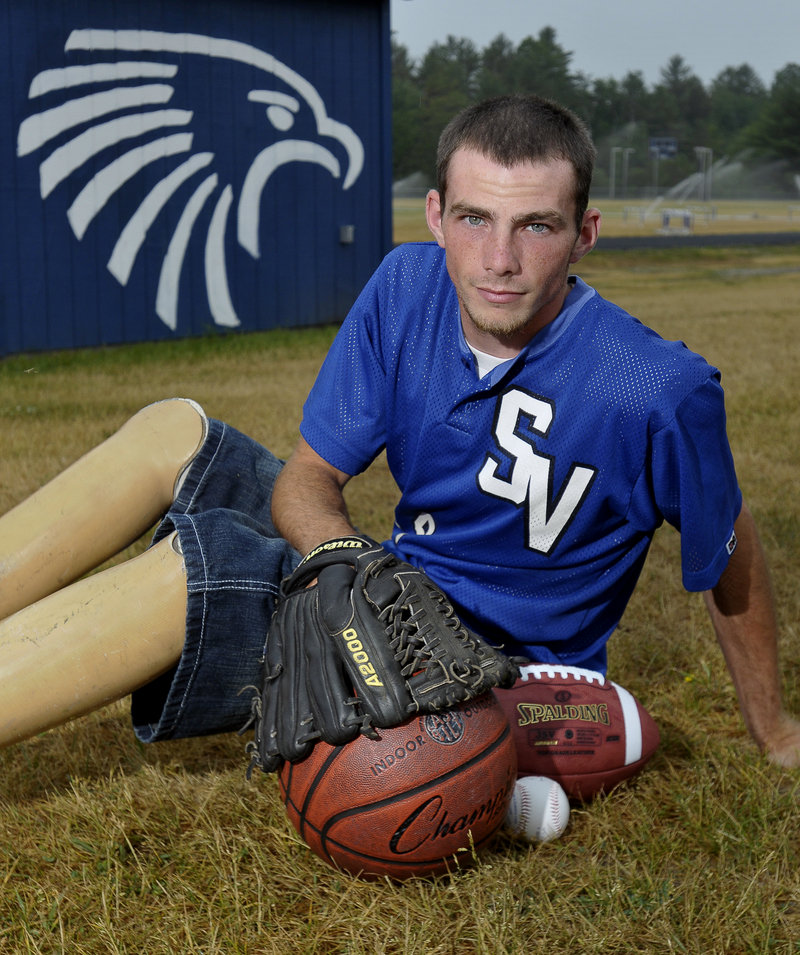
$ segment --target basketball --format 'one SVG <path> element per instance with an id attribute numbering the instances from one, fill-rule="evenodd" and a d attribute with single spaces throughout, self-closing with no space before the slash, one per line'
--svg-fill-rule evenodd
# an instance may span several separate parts
<path id="1" fill-rule="evenodd" d="M 364 878 L 387 876 L 394 880 L 441 874 L 472 861 L 472 851 L 485 847 L 502 825 L 516 780 L 516 752 L 506 716 L 492 692 L 442 713 L 417 716 L 396 727 L 379 730 L 378 741 L 363 736 L 338 748 L 319 742 L 305 760 L 284 764 L 279 774 L 280 792 L 290 820 L 307 845 L 328 864 Z"/>

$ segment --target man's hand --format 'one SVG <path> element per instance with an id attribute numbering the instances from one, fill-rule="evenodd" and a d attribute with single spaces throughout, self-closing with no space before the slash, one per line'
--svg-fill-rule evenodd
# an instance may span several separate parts
<path id="1" fill-rule="evenodd" d="M 778 653 L 777 621 L 767 565 L 752 516 L 745 505 L 735 525 L 738 545 L 717 586 L 705 594 L 708 610 L 735 686 L 746 726 L 761 751 L 775 764 L 785 767 L 800 767 L 800 723 L 783 710 Z"/>
<path id="2" fill-rule="evenodd" d="M 762 746 L 765 755 L 773 764 L 786 768 L 800 768 L 800 721 L 799 721 L 784 713 L 781 717 L 779 725 L 775 732 L 766 737 Z"/>

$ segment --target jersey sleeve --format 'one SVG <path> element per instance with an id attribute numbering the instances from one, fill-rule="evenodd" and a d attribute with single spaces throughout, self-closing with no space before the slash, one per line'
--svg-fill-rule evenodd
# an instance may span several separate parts
<path id="1" fill-rule="evenodd" d="M 330 464 L 349 475 L 356 475 L 364 471 L 385 445 L 386 370 L 381 356 L 380 329 L 380 298 L 378 277 L 374 276 L 365 287 L 336 335 L 313 386 L 304 404 L 300 432 L 309 445 Z"/>
<path id="2" fill-rule="evenodd" d="M 653 442 L 653 483 L 657 503 L 666 520 L 681 532 L 682 575 L 684 587 L 690 591 L 706 590 L 716 585 L 735 547 L 733 525 L 742 507 L 742 497 L 727 436 L 723 393 L 718 377 L 714 376 L 698 387 L 679 404 L 674 420 L 655 434 Z"/>

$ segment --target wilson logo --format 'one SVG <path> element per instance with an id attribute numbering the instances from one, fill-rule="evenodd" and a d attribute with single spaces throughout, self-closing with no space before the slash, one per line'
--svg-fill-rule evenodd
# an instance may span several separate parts
<path id="1" fill-rule="evenodd" d="M 365 549 L 368 545 L 364 540 L 357 538 L 344 538 L 327 541 L 309 552 L 304 559 L 303 563 L 307 562 L 321 553 L 325 553 L 331 551 L 349 549 Z"/>

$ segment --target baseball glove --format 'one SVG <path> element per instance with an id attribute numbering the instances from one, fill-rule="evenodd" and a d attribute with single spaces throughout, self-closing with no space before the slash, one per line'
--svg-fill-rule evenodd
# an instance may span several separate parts
<path id="1" fill-rule="evenodd" d="M 319 738 L 335 746 L 348 742 L 360 734 L 376 737 L 375 727 L 398 726 L 416 712 L 436 712 L 475 697 L 494 687 L 510 687 L 520 673 L 515 662 L 463 626 L 445 595 L 422 571 L 400 560 L 372 540 L 355 536 L 328 541 L 313 550 L 281 585 L 281 593 L 266 641 L 263 691 L 253 701 L 254 740 L 248 747 L 253 763 L 266 772 L 275 771 L 284 760 L 295 761 L 305 757 Z"/>

